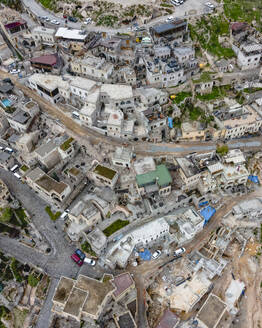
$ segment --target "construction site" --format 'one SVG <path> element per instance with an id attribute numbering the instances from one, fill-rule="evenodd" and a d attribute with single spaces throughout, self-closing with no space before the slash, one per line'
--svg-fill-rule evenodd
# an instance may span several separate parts
<path id="1" fill-rule="evenodd" d="M 261 308 L 261 286 L 261 245 L 254 235 L 250 237 L 250 231 L 232 229 L 222 225 L 215 231 L 211 232 L 209 240 L 199 249 L 164 266 L 147 289 L 149 302 L 147 311 L 149 326 L 153 328 L 167 307 L 183 321 L 182 327 L 202 327 L 212 328 L 233 326 L 242 328 L 251 327 L 259 327 Z"/>

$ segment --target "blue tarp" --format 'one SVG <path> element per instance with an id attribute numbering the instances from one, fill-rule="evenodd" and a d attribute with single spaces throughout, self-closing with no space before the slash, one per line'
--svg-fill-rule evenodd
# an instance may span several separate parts
<path id="1" fill-rule="evenodd" d="M 205 220 L 204 225 L 208 224 L 207 223 L 216 212 L 215 208 L 214 208 L 209 205 L 207 207 L 203 208 L 200 212 L 201 215 L 204 219 Z"/>
<path id="2" fill-rule="evenodd" d="M 173 118 L 172 117 L 168 117 L 168 124 L 169 128 L 173 128 Z"/>
<path id="3" fill-rule="evenodd" d="M 151 260 L 151 253 L 148 249 L 144 249 L 144 250 L 143 252 L 139 252 L 139 255 L 142 260 L 146 261 Z"/>
<path id="4" fill-rule="evenodd" d="M 208 201 L 204 201 L 199 203 L 199 207 L 201 207 L 208 204 Z"/>
<path id="5" fill-rule="evenodd" d="M 259 176 L 250 175 L 248 178 L 249 180 L 257 184 L 259 184 L 260 183 L 258 177 Z"/>

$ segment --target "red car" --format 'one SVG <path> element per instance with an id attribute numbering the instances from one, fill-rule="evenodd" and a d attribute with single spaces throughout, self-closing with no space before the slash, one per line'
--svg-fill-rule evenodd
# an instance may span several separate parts
<path id="1" fill-rule="evenodd" d="M 79 256 L 75 255 L 77 254 L 72 254 L 71 257 L 71 259 L 75 262 L 80 266 L 84 265 L 83 264 L 83 260 L 80 259 Z"/>
<path id="2" fill-rule="evenodd" d="M 63 18 L 66 19 L 67 17 L 67 15 L 63 15 Z"/>

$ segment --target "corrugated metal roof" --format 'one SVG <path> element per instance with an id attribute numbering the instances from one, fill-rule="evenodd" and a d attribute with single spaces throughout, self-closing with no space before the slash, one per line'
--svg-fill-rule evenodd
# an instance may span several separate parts
<path id="1" fill-rule="evenodd" d="M 144 186 L 148 184 L 157 182 L 158 185 L 161 186 L 169 185 L 172 181 L 171 175 L 165 165 L 161 164 L 156 167 L 156 170 L 152 171 L 142 174 L 136 176 L 136 179 L 138 186 Z"/>

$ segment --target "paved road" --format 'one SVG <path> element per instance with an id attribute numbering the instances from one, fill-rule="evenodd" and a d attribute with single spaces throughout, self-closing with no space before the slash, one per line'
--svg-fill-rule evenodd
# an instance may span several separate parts
<path id="1" fill-rule="evenodd" d="M 51 286 L 48 293 L 47 298 L 43 307 L 38 321 L 37 328 L 46 328 L 50 316 L 51 304 L 50 300 L 53 295 L 57 280 L 62 276 L 74 278 L 80 273 L 86 274 L 91 277 L 101 277 L 103 273 L 102 269 L 97 266 L 95 268 L 85 265 L 80 268 L 69 258 L 75 249 L 74 245 L 70 245 L 64 237 L 64 233 L 61 228 L 60 223 L 51 221 L 48 215 L 45 211 L 46 203 L 38 197 L 36 193 L 30 189 L 27 185 L 16 179 L 12 173 L 4 170 L 0 168 L 0 177 L 7 185 L 12 195 L 20 201 L 32 217 L 32 221 L 41 234 L 47 239 L 50 244 L 53 252 L 49 255 L 41 253 L 29 247 L 23 245 L 16 240 L 4 236 L 0 236 L 0 249 L 14 257 L 20 261 L 30 263 L 44 270 L 51 278 Z"/>
<path id="2" fill-rule="evenodd" d="M 207 0 L 187 0 L 183 5 L 174 8 L 175 10 L 174 14 L 172 14 L 173 17 L 185 17 L 207 13 L 207 8 L 203 5 Z M 41 6 L 37 1 L 33 0 L 22 0 L 23 3 L 36 17 L 41 16 L 48 16 L 51 20 L 54 19 L 60 22 L 60 26 L 65 26 L 65 19 L 62 18 L 62 12 L 60 15 L 56 15 L 50 11 Z M 107 27 L 103 26 L 96 26 L 92 24 L 84 27 L 89 31 L 101 32 L 105 31 L 114 34 L 112 33 L 121 32 L 119 33 L 129 32 L 128 27 L 112 28 Z M 150 27 L 158 23 L 165 22 L 166 18 L 171 15 L 163 16 L 162 16 L 152 20 L 148 23 L 142 26 L 146 27 Z M 79 29 L 83 26 L 83 22 L 76 22 L 76 23 L 68 21 L 67 24 L 68 27 Z M 190 15 L 190 11 L 193 9 L 192 15 Z M 47 25 L 51 26 L 55 25 L 49 24 Z"/>
<path id="3" fill-rule="evenodd" d="M 115 146 L 122 146 L 126 144 L 132 147 L 137 155 L 150 155 L 154 156 L 159 155 L 177 155 L 182 156 L 194 152 L 207 152 L 216 149 L 216 142 L 187 142 L 175 144 L 176 143 L 161 143 L 135 142 L 131 142 L 102 135 L 99 133 L 89 128 L 82 125 L 76 120 L 72 119 L 62 108 L 49 102 L 40 96 L 34 91 L 24 85 L 12 75 L 0 70 L 0 78 L 10 77 L 17 88 L 24 92 L 24 94 L 37 102 L 43 111 L 50 115 L 54 118 L 59 120 L 64 127 L 66 127 L 69 134 L 76 135 L 82 139 L 84 144 L 89 141 L 89 137 L 91 137 L 99 142 L 101 142 Z M 250 138 L 232 140 L 228 142 L 229 148 L 241 148 L 245 150 L 253 150 L 251 149 L 259 150 L 262 144 L 262 136 Z"/>

